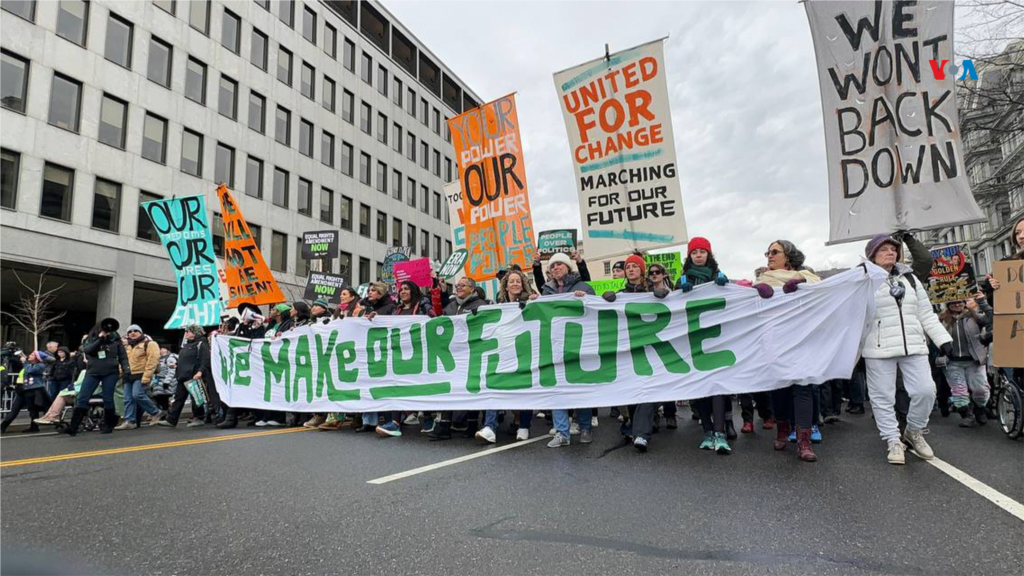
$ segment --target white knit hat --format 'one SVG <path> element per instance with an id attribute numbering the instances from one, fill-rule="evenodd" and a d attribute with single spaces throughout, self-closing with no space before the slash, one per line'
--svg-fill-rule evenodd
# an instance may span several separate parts
<path id="1" fill-rule="evenodd" d="M 548 264 L 549 267 L 556 263 L 560 263 L 564 265 L 571 270 L 573 269 L 572 261 L 570 259 L 566 254 L 562 253 L 554 253 L 550 258 Z"/>

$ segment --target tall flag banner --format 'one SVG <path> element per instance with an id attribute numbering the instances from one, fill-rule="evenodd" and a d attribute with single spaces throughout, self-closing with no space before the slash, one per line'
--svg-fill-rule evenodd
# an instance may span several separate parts
<path id="1" fill-rule="evenodd" d="M 933 228 L 984 221 L 984 216 L 972 196 L 965 167 L 954 90 L 956 77 L 949 67 L 953 58 L 953 2 L 937 1 L 906 2 L 894 1 L 805 1 L 815 50 L 824 119 L 829 186 L 830 244 L 861 240 L 881 232 Z"/>
<path id="2" fill-rule="evenodd" d="M 500 269 L 516 264 L 527 270 L 535 250 L 534 236 L 523 154 L 514 95 L 508 95 L 448 120 L 459 171 L 468 258 L 467 275 L 477 281 L 493 279 Z"/>
<path id="3" fill-rule="evenodd" d="M 150 219 L 166 250 L 175 273 L 178 294 L 173 314 L 164 325 L 164 329 L 179 329 L 191 324 L 214 326 L 219 325 L 223 307 L 219 291 L 217 266 L 204 196 L 198 195 L 145 202 L 141 204 Z"/>
<path id="4" fill-rule="evenodd" d="M 467 275 L 467 270 L 469 261 L 466 240 L 466 226 L 463 219 L 464 214 L 462 198 L 461 182 L 455 181 L 445 185 L 442 189 L 449 211 L 452 242 L 453 246 L 453 255 L 458 254 L 461 250 L 463 261 L 456 268 L 457 260 L 447 260 L 438 275 L 447 280 L 453 279 Z M 501 284 L 495 279 L 478 282 L 490 299 L 495 299 Z"/>
<path id="5" fill-rule="evenodd" d="M 221 205 L 224 228 L 225 274 L 229 291 L 228 308 L 237 308 L 242 302 L 257 305 L 281 303 L 285 301 L 285 297 L 268 267 L 236 201 L 225 185 L 220 185 L 217 190 Z"/>
<path id="6" fill-rule="evenodd" d="M 591 260 L 605 259 L 639 250 L 644 251 L 685 243 L 687 235 L 676 161 L 662 39 L 555 73 L 554 80 L 566 125 L 576 179 L 583 233 L 583 244 Z"/>

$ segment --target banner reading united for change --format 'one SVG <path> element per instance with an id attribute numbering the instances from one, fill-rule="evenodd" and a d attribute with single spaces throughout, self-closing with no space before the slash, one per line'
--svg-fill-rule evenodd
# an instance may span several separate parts
<path id="1" fill-rule="evenodd" d="M 817 383 L 851 376 L 866 329 L 874 293 L 886 276 L 885 270 L 870 264 L 864 269 L 858 267 L 812 285 L 803 284 L 797 292 L 763 300 L 750 288 L 704 284 L 689 293 L 676 292 L 660 300 L 649 294 L 623 294 L 612 304 L 599 297 L 554 296 L 531 302 L 522 310 L 515 304 L 484 306 L 476 314 L 433 318 L 394 316 L 349 319 L 295 329 L 274 340 L 250 340 L 218 335 L 212 354 L 214 378 L 222 400 L 233 407 L 309 412 L 353 412 L 411 410 L 565 408 L 658 402 L 770 390 L 794 383 Z"/>
<path id="2" fill-rule="evenodd" d="M 145 202 L 141 204 L 151 221 L 167 252 L 176 276 L 177 296 L 174 312 L 164 325 L 164 329 L 178 329 L 190 324 L 205 326 L 219 325 L 223 306 L 220 296 L 216 263 L 211 232 L 207 215 L 205 196 L 199 195 Z"/>
<path id="3" fill-rule="evenodd" d="M 805 1 L 815 50 L 824 118 L 829 186 L 830 244 L 864 239 L 880 232 L 931 228 L 984 221 L 984 216 L 973 198 L 966 173 L 954 91 L 956 77 L 949 65 L 953 63 L 953 2 L 833 1 Z"/>
<path id="4" fill-rule="evenodd" d="M 566 126 L 577 183 L 583 232 L 583 243 L 592 261 L 627 254 L 636 250 L 645 251 L 684 243 L 688 240 L 678 177 L 662 39 L 554 74 L 554 79 Z"/>
<path id="5" fill-rule="evenodd" d="M 516 264 L 525 269 L 531 264 L 535 249 L 534 236 L 523 154 L 514 95 L 509 95 L 451 118 L 448 122 L 457 161 L 468 257 L 467 276 L 478 281 L 492 279 L 500 269 Z"/>

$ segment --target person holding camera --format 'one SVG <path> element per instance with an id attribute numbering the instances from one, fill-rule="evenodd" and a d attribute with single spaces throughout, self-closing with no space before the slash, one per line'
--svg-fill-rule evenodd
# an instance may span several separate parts
<path id="1" fill-rule="evenodd" d="M 39 431 L 38 425 L 35 421 L 39 416 L 40 412 L 46 409 L 47 399 L 44 377 L 45 365 L 43 361 L 41 352 L 32 352 L 23 362 L 23 368 L 19 371 L 15 387 L 15 394 L 10 412 L 0 425 L 0 433 L 5 432 L 10 425 L 17 417 L 23 408 L 29 411 L 32 421 L 29 428 L 24 431 L 30 433 Z"/>
<path id="2" fill-rule="evenodd" d="M 108 318 L 103 320 L 86 336 L 81 349 L 86 361 L 86 373 L 76 402 L 71 421 L 65 432 L 70 436 L 74 436 L 88 411 L 89 401 L 97 387 L 102 386 L 101 396 L 103 400 L 104 414 L 100 433 L 110 434 L 119 419 L 115 409 L 114 396 L 117 382 L 122 373 L 126 376 L 131 374 L 127 353 L 118 333 L 119 323 L 116 319 Z"/>

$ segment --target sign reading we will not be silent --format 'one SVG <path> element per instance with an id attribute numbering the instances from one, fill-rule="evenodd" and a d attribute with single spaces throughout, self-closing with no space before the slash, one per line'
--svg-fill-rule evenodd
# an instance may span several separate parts
<path id="1" fill-rule="evenodd" d="M 257 305 L 281 303 L 285 301 L 284 295 L 266 264 L 237 203 L 226 186 L 220 185 L 217 192 L 221 202 L 224 230 L 225 274 L 229 292 L 228 307 L 234 308 L 243 303 L 251 303 Z"/>

